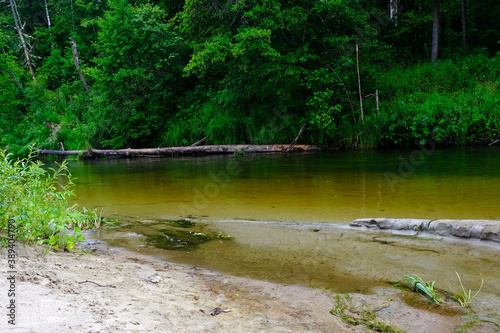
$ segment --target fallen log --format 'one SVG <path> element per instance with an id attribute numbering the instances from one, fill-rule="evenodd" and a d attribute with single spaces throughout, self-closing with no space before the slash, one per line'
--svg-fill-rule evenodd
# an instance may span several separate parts
<path id="1" fill-rule="evenodd" d="M 112 150 L 106 149 L 96 149 L 88 148 L 85 150 L 67 150 L 65 151 L 40 149 L 35 147 L 29 146 L 39 154 L 60 155 L 80 155 L 85 158 L 108 156 L 130 156 L 143 157 L 148 156 L 152 157 L 169 156 L 203 155 L 212 154 L 229 154 L 237 152 L 252 153 L 273 153 L 287 151 L 289 145 L 279 144 L 274 145 L 205 145 L 181 147 L 157 148 L 125 149 Z M 295 145 L 289 152 L 317 151 L 320 150 L 320 147 L 312 145 Z"/>

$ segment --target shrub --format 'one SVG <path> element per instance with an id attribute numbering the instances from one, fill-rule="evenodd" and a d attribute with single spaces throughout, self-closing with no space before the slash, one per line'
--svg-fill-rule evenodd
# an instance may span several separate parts
<path id="1" fill-rule="evenodd" d="M 76 242 L 84 239 L 81 235 L 81 228 L 100 227 L 103 220 L 95 211 L 84 210 L 85 214 L 76 209 L 76 205 L 70 206 L 68 202 L 73 193 L 71 189 L 73 183 L 65 162 L 59 165 L 58 169 L 49 168 L 50 172 L 46 171 L 40 161 L 34 161 L 31 152 L 27 159 L 19 160 L 14 160 L 4 151 L 0 151 L 0 236 L 2 240 L 2 245 L 5 246 L 7 239 L 3 233 L 7 232 L 9 221 L 14 220 L 15 228 L 15 239 L 29 243 L 37 242 L 41 244 L 46 243 L 48 249 L 53 248 L 57 250 L 64 249 L 72 249 Z"/>

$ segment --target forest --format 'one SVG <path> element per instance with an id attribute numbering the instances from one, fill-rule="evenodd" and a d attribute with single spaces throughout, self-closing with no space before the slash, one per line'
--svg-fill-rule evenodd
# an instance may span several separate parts
<path id="1" fill-rule="evenodd" d="M 112 149 L 186 146 L 206 137 L 206 144 L 281 144 L 291 142 L 305 123 L 305 129 L 299 143 L 322 145 L 328 148 L 357 149 L 387 147 L 406 147 L 429 139 L 444 145 L 488 144 L 500 138 L 500 7 L 496 0 L 210 0 L 0 0 L 0 147 L 17 156 L 27 156 L 30 145 L 46 149 Z"/>

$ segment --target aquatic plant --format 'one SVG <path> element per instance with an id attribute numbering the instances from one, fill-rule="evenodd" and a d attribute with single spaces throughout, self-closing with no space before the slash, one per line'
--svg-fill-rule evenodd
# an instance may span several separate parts
<path id="1" fill-rule="evenodd" d="M 204 233 L 191 231 L 163 229 L 160 234 L 148 237 L 146 241 L 156 247 L 166 249 L 172 250 L 177 249 L 181 249 L 195 246 L 208 241 L 212 238 Z"/>
<path id="2" fill-rule="evenodd" d="M 405 275 L 404 278 L 410 283 L 412 287 L 415 291 L 419 290 L 425 295 L 429 297 L 434 303 L 438 305 L 443 302 L 442 298 L 438 295 L 434 288 L 435 281 L 429 282 L 430 281 L 425 281 L 418 275 L 415 274 L 411 276 Z"/>
<path id="3" fill-rule="evenodd" d="M 364 307 L 364 303 L 360 306 L 355 306 L 352 296 L 348 295 L 337 295 L 335 296 L 337 304 L 335 306 L 330 312 L 332 314 L 339 317 L 345 323 L 356 326 L 360 325 L 377 332 L 396 333 L 403 333 L 406 332 L 393 325 L 382 322 L 376 321 L 376 316 L 374 311 L 366 310 Z"/>
<path id="4" fill-rule="evenodd" d="M 461 306 L 465 308 L 470 307 L 470 302 L 476 297 L 483 287 L 484 279 L 482 279 L 481 286 L 473 296 L 471 296 L 472 292 L 471 288 L 467 293 L 464 286 L 458 273 L 456 272 L 455 272 L 458 278 L 460 284 L 462 288 L 462 293 L 459 293 L 452 297 L 456 300 L 456 301 L 460 303 Z"/>
<path id="5" fill-rule="evenodd" d="M 234 237 L 230 235 L 226 235 L 221 231 L 220 230 L 218 234 L 217 234 L 216 238 L 221 239 L 231 239 Z"/>

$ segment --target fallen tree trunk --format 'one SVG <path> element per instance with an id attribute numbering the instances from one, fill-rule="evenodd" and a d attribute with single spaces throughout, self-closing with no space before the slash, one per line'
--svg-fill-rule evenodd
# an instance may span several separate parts
<path id="1" fill-rule="evenodd" d="M 228 154 L 240 151 L 247 153 L 261 153 L 284 152 L 290 145 L 275 145 L 213 145 L 161 148 L 154 148 L 132 149 L 104 150 L 87 148 L 85 151 L 75 150 L 60 151 L 58 150 L 46 150 L 29 146 L 39 154 L 60 155 L 82 155 L 83 158 L 88 158 L 106 156 L 173 156 L 217 154 Z M 317 151 L 321 149 L 318 146 L 310 145 L 296 145 L 289 151 L 293 152 L 310 151 Z"/>

